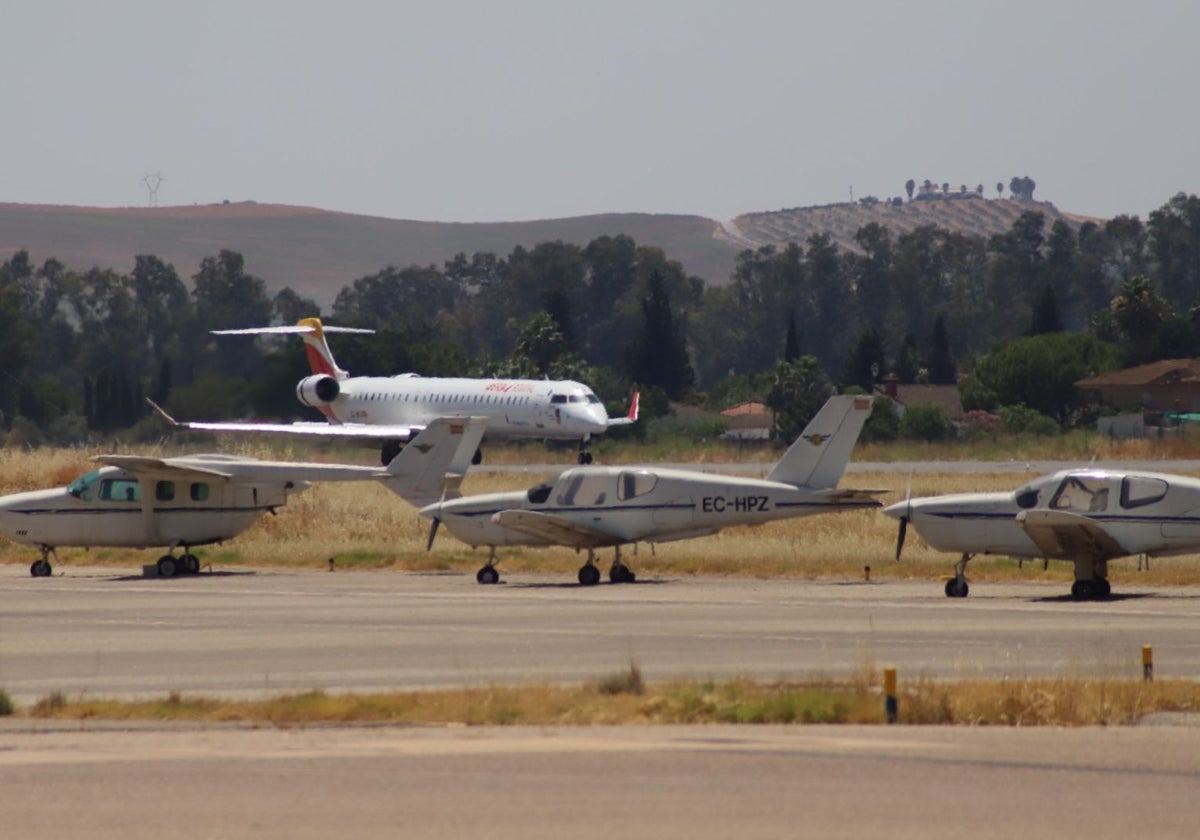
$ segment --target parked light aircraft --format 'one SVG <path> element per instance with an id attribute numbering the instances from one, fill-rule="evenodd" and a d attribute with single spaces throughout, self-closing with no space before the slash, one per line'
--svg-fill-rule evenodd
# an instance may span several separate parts
<path id="1" fill-rule="evenodd" d="M 312 373 L 298 382 L 295 393 L 302 404 L 320 410 L 328 422 L 300 422 L 291 424 L 179 422 L 178 426 L 202 431 L 225 432 L 260 432 L 379 441 L 385 465 L 416 432 L 438 417 L 488 416 L 487 438 L 520 437 L 580 441 L 579 464 L 593 462 L 588 446 L 593 435 L 602 433 L 613 426 L 632 424 L 638 418 L 638 397 L 635 393 L 627 417 L 610 419 L 602 402 L 587 385 L 569 380 L 510 380 L 428 377 L 407 373 L 386 377 L 351 376 L 337 365 L 325 337 L 326 333 L 370 333 L 374 330 L 327 326 L 317 318 L 304 318 L 294 326 L 215 330 L 216 335 L 297 334 L 303 339 Z"/>
<path id="2" fill-rule="evenodd" d="M 960 553 L 954 576 L 944 586 L 947 597 L 966 597 L 970 589 L 964 577 L 967 564 L 977 554 L 1073 561 L 1075 579 L 1070 592 L 1078 600 L 1105 598 L 1111 594 L 1107 565 L 1109 560 L 1132 555 L 1163 556 L 1192 553 L 1200 549 L 1200 480 L 1168 474 L 1086 468 L 1061 471 L 1031 481 L 1014 491 L 956 494 L 905 500 L 885 508 L 884 513 L 900 522 L 896 553 L 899 559 L 908 525 L 912 524 L 926 543 L 937 550 Z"/>
<path id="3" fill-rule="evenodd" d="M 496 546 L 522 545 L 540 547 L 556 545 L 587 549 L 587 561 L 577 574 L 581 585 L 595 585 L 601 578 L 593 556 L 595 548 L 613 546 L 616 554 L 608 576 L 612 582 L 633 582 L 635 575 L 621 560 L 621 544 L 670 541 L 710 535 L 729 526 L 759 524 L 778 519 L 881 506 L 874 496 L 883 491 L 840 489 L 836 487 L 872 405 L 869 397 L 834 396 L 822 408 L 764 480 L 650 466 L 573 467 L 525 492 L 486 494 L 439 502 L 421 509 L 421 515 L 431 519 L 430 548 L 440 523 L 465 544 L 490 547 L 487 563 L 477 573 L 478 583 L 498 583 L 495 556 Z"/>
<path id="4" fill-rule="evenodd" d="M 253 458 L 213 454 L 162 458 L 127 455 L 101 455 L 95 459 L 104 466 L 79 477 L 64 488 L 19 493 L 0 497 L 0 533 L 15 541 L 38 546 L 42 555 L 29 569 L 35 578 L 52 574 L 49 558 L 58 546 L 169 547 L 156 564 L 161 577 L 199 570 L 199 562 L 190 547 L 224 541 L 245 531 L 262 515 L 286 504 L 289 492 L 300 492 L 316 481 L 376 480 L 417 505 L 458 495 L 458 486 L 487 424 L 481 417 L 458 420 L 442 419 L 431 422 L 384 470 L 375 467 L 262 461 Z"/>

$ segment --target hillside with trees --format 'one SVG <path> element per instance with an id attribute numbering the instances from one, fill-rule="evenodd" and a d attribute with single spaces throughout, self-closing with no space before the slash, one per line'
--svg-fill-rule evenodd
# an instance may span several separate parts
<path id="1" fill-rule="evenodd" d="M 770 401 L 782 425 L 802 422 L 805 409 L 836 387 L 871 387 L 890 374 L 900 382 L 958 383 L 964 408 L 980 423 L 1060 429 L 1087 417 L 1071 382 L 1121 365 L 1200 354 L 1200 198 L 1180 193 L 1143 220 L 1125 215 L 1103 222 L 1050 217 L 1027 198 L 1007 228 L 985 235 L 929 224 L 897 231 L 875 220 L 854 231 L 852 248 L 821 232 L 797 241 L 741 249 L 723 283 L 706 282 L 664 248 L 624 235 L 600 235 L 582 244 L 554 240 L 498 251 L 461 252 L 438 264 L 379 265 L 340 286 L 328 307 L 293 287 L 270 288 L 241 251 L 214 249 L 191 271 L 151 253 L 130 254 L 125 269 L 73 269 L 53 256 L 37 260 L 21 249 L 0 265 L 0 350 L 7 376 L 0 380 L 0 422 L 10 444 L 109 437 L 141 424 L 150 435 L 161 430 L 145 413 L 145 395 L 192 419 L 304 416 L 291 391 L 305 364 L 300 343 L 209 336 L 208 330 L 291 322 L 318 313 L 340 324 L 374 327 L 379 335 L 338 337 L 338 361 L 356 374 L 552 376 L 587 380 L 616 407 L 639 387 L 648 417 L 665 411 L 668 399 L 721 408 L 753 395 Z"/>

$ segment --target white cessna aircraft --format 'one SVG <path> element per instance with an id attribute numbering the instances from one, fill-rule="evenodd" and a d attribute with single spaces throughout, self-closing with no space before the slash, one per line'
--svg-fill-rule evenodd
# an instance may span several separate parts
<path id="1" fill-rule="evenodd" d="M 421 509 L 420 514 L 432 520 L 429 547 L 441 523 L 456 537 L 472 546 L 489 546 L 488 563 L 477 572 L 478 583 L 498 583 L 495 556 L 496 546 L 521 545 L 540 547 L 558 545 L 587 550 L 587 563 L 577 572 L 580 585 L 595 585 L 600 579 L 593 552 L 598 547 L 615 546 L 615 558 L 609 574 L 611 582 L 633 582 L 635 574 L 621 562 L 620 545 L 629 543 L 670 541 L 709 535 L 729 526 L 759 524 L 778 519 L 881 506 L 874 496 L 883 491 L 836 488 L 871 406 L 870 397 L 832 396 L 764 480 L 650 466 L 575 467 L 525 492 L 486 494 L 439 502 Z"/>
<path id="2" fill-rule="evenodd" d="M 372 467 L 263 461 L 252 458 L 214 454 L 161 458 L 126 455 L 101 455 L 95 459 L 105 466 L 79 477 L 64 488 L 17 493 L 0 497 L 0 533 L 15 541 L 38 546 L 42 555 L 29 569 L 35 578 L 51 575 L 50 557 L 58 546 L 102 547 L 168 547 L 169 551 L 156 562 L 160 577 L 199 571 L 199 562 L 189 548 L 225 540 L 244 532 L 262 515 L 286 504 L 289 492 L 300 492 L 316 481 L 376 480 L 416 504 L 454 496 L 487 424 L 481 417 L 458 420 L 433 420 L 384 470 Z"/>
<path id="3" fill-rule="evenodd" d="M 522 437 L 580 441 L 579 464 L 593 461 L 588 448 L 592 435 L 602 433 L 612 426 L 632 424 L 638 418 L 638 396 L 635 392 L 628 416 L 610 419 L 602 402 L 589 387 L 571 380 L 505 380 L 429 377 L 408 373 L 387 377 L 351 376 L 337 365 L 325 337 L 326 333 L 373 333 L 366 329 L 326 326 L 317 318 L 307 318 L 292 326 L 223 330 L 212 331 L 218 335 L 295 334 L 304 340 L 312 374 L 298 382 L 296 392 L 300 403 L 320 410 L 329 422 L 300 422 L 291 424 L 180 422 L 175 425 L 195 430 L 218 432 L 261 432 L 380 441 L 382 462 L 387 464 L 410 438 L 437 417 L 488 416 L 487 438 Z"/>
<path id="4" fill-rule="evenodd" d="M 937 550 L 960 553 L 954 575 L 944 586 L 947 597 L 966 597 L 969 589 L 964 572 L 969 561 L 977 554 L 1073 561 L 1075 580 L 1070 593 L 1079 600 L 1109 597 L 1111 591 L 1106 568 L 1110 559 L 1134 555 L 1163 556 L 1192 553 L 1200 549 L 1200 480 L 1168 474 L 1086 468 L 1067 470 L 1035 479 L 1014 491 L 956 494 L 904 500 L 885 508 L 884 513 L 900 522 L 896 553 L 899 558 L 909 523 L 913 525 L 925 542 Z"/>

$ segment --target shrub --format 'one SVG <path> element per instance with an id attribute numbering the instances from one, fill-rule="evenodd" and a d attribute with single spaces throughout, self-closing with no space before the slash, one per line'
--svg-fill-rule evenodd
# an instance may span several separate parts
<path id="1" fill-rule="evenodd" d="M 899 422 L 899 433 L 901 437 L 931 442 L 949 439 L 953 436 L 953 427 L 947 411 L 942 405 L 934 403 L 916 403 L 907 407 Z"/>

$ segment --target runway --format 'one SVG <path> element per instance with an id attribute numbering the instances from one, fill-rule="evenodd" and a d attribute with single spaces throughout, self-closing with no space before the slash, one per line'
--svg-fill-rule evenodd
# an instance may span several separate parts
<path id="1" fill-rule="evenodd" d="M 1193 837 L 1200 814 L 1200 727 L 1044 728 L 754 726 L 537 728 L 261 727 L 62 722 L 0 718 L 0 821 L 7 834 L 32 840 L 85 835 L 96 838 L 406 836 L 607 838 L 615 835 L 691 838 L 810 836 L 826 838 Z M 0 566 L 0 686 L 22 706 L 58 690 L 69 696 L 270 695 L 316 688 L 333 691 L 593 680 L 638 662 L 647 680 L 744 675 L 766 679 L 855 674 L 868 667 L 896 666 L 904 679 L 1040 674 L 1140 676 L 1142 644 L 1153 644 L 1158 676 L 1200 676 L 1200 588 L 1139 587 L 1133 576 L 1110 602 L 1074 603 L 1054 584 L 980 584 L 966 600 L 944 598 L 939 581 L 858 583 L 678 578 L 584 588 L 552 578 L 513 574 L 500 586 L 482 587 L 466 574 L 255 571 L 152 581 L 99 569 L 60 567 L 61 576 L 34 580 L 23 566 Z"/>
<path id="2" fill-rule="evenodd" d="M 0 685 L 20 705 L 56 692 L 130 698 L 177 692 L 228 695 L 268 695 L 307 690 L 383 690 L 528 682 L 559 683 L 594 680 L 637 663 L 648 681 L 742 675 L 761 679 L 850 676 L 870 667 L 897 666 L 901 678 L 1059 675 L 1140 675 L 1142 645 L 1153 644 L 1158 674 L 1200 677 L 1200 587 L 1138 587 L 1136 573 L 1114 581 L 1117 594 L 1107 602 L 1074 602 L 1059 584 L 978 584 L 968 599 L 947 599 L 939 581 L 848 582 L 679 577 L 584 588 L 555 577 L 504 573 L 502 585 L 485 587 L 461 573 L 267 571 L 215 573 L 168 580 L 145 579 L 96 568 L 60 567 L 61 576 L 35 579 L 21 566 L 0 566 Z"/>

